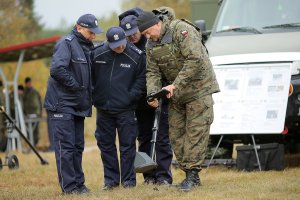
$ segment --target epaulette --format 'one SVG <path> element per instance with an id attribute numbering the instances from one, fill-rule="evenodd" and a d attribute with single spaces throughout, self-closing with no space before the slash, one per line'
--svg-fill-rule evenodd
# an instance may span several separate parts
<path id="1" fill-rule="evenodd" d="M 104 42 L 100 42 L 102 43 L 95 43 L 93 49 L 93 50 L 104 45 Z"/>
<path id="2" fill-rule="evenodd" d="M 134 49 L 134 52 L 138 53 L 140 55 L 144 52 L 138 48 L 134 45 L 130 45 L 130 47 L 133 51 Z"/>
<path id="3" fill-rule="evenodd" d="M 67 35 L 65 38 L 65 40 L 70 42 L 71 41 L 73 40 L 75 36 L 73 35 Z"/>

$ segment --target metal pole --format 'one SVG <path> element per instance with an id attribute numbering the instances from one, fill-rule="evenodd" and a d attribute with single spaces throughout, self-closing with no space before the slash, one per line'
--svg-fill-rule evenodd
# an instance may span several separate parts
<path id="1" fill-rule="evenodd" d="M 162 100 L 161 98 L 159 101 L 159 106 L 156 108 L 155 113 L 155 117 L 154 124 L 152 129 L 153 133 L 151 143 L 152 143 L 150 155 L 152 160 L 155 161 L 154 159 L 155 157 L 155 152 L 157 136 L 158 131 L 159 127 L 160 116 L 161 112 Z"/>
<path id="2" fill-rule="evenodd" d="M 18 112 L 21 112 L 18 110 L 17 103 L 18 98 L 19 100 L 18 89 L 18 79 L 20 71 L 23 61 L 25 53 L 25 50 L 22 50 L 20 54 L 17 66 L 16 71 L 14 78 L 13 84 L 14 90 L 14 102 L 15 112 L 15 116 L 16 124 L 19 124 L 19 118 L 18 120 L 19 114 Z"/>
<path id="3" fill-rule="evenodd" d="M 214 157 L 217 150 L 218 149 L 221 142 L 224 136 L 223 134 L 222 134 L 215 149 L 211 158 L 207 166 L 207 170 L 208 169 Z"/>
<path id="4" fill-rule="evenodd" d="M 257 147 L 255 141 L 253 133 L 251 136 L 253 142 L 254 148 L 254 149 L 256 156 L 259 168 L 260 171 L 262 171 L 261 168 L 261 166 L 258 154 L 257 149 Z"/>
<path id="5" fill-rule="evenodd" d="M 4 92 L 5 98 L 5 107 L 7 111 L 8 115 L 10 115 L 10 111 L 9 107 L 10 109 L 9 93 L 8 86 L 8 82 L 4 73 L 1 66 L 0 67 L 0 74 L 3 81 L 3 82 L 5 93 Z"/>

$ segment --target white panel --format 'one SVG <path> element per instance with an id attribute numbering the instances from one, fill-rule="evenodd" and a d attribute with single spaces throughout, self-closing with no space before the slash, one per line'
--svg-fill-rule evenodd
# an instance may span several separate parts
<path id="1" fill-rule="evenodd" d="M 214 121 L 211 127 L 211 134 L 268 134 L 281 133 L 284 128 L 285 117 L 287 105 L 289 87 L 291 76 L 291 64 L 283 63 L 271 64 L 239 65 L 235 65 L 217 66 L 214 68 L 221 91 L 220 93 L 212 94 L 215 102 L 214 109 Z"/>

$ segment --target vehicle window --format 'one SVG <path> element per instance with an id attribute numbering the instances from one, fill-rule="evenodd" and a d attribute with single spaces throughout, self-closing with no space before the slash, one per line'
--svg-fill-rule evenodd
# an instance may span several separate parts
<path id="1" fill-rule="evenodd" d="M 291 24 L 300 24 L 300 0 L 226 0 L 222 10 L 221 14 L 217 20 L 216 28 L 215 32 L 221 32 L 242 27 L 246 27 L 251 28 L 257 30 L 261 30 L 265 27 L 270 27 L 275 28 L 274 25 Z M 283 28 L 283 26 L 280 27 Z"/>

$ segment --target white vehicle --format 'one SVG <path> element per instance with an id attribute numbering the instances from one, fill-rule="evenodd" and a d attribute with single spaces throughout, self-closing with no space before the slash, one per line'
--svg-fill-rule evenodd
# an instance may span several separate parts
<path id="1" fill-rule="evenodd" d="M 226 67 L 237 65 L 241 66 L 245 65 L 249 66 L 258 64 L 275 65 L 282 63 L 289 63 L 291 67 L 291 82 L 289 94 L 287 107 L 286 111 L 284 137 L 279 138 L 289 142 L 294 141 L 300 144 L 300 49 L 300 0 L 223 0 L 212 30 L 205 44 L 208 50 L 212 62 L 215 68 Z"/>

